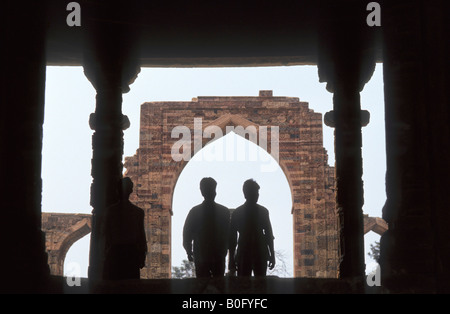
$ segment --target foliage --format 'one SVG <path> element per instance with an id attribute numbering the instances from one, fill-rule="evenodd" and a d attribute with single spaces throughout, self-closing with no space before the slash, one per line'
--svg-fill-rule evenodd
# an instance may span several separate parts
<path id="1" fill-rule="evenodd" d="M 195 267 L 194 262 L 191 262 L 187 260 L 182 260 L 182 265 L 179 267 L 172 267 L 172 278 L 180 279 L 185 278 L 194 278 L 195 276 Z"/>
<path id="2" fill-rule="evenodd" d="M 371 258 L 372 258 L 378 263 L 379 263 L 380 253 L 380 243 L 379 241 L 375 241 L 375 244 L 370 244 L 371 253 L 370 251 L 368 254 Z"/>
<path id="3" fill-rule="evenodd" d="M 287 268 L 286 261 L 286 254 L 282 251 L 277 251 L 276 249 L 275 254 L 276 260 L 276 264 L 273 270 L 268 269 L 267 274 L 271 276 L 290 277 L 291 275 Z M 194 262 L 190 262 L 187 260 L 182 260 L 182 265 L 178 267 L 176 266 L 172 267 L 172 278 L 176 279 L 191 278 L 195 278 L 195 266 Z"/>
<path id="4" fill-rule="evenodd" d="M 270 270 L 268 268 L 267 274 L 271 276 L 286 277 L 290 277 L 291 275 L 287 268 L 286 261 L 286 255 L 283 251 L 275 250 L 275 254 L 276 262 L 274 269 Z"/>

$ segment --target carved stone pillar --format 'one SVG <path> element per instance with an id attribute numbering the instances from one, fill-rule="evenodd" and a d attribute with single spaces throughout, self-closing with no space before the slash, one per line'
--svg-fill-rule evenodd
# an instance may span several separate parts
<path id="1" fill-rule="evenodd" d="M 340 250 L 339 278 L 363 276 L 365 272 L 364 255 L 364 236 L 362 207 L 363 203 L 362 162 L 361 150 L 362 146 L 361 127 L 368 122 L 368 111 L 361 111 L 360 100 L 360 92 L 373 73 L 375 66 L 372 36 L 364 18 L 365 8 L 355 1 L 344 3 L 333 1 L 323 1 L 325 9 L 321 13 L 319 36 L 319 77 L 321 82 L 327 82 L 327 90 L 333 93 L 333 111 L 326 114 L 325 119 L 326 124 L 335 128 L 336 207 L 338 218 L 338 223 Z M 334 12 L 344 12 L 338 15 Z"/>
<path id="2" fill-rule="evenodd" d="M 127 117 L 123 115 L 121 110 L 122 102 L 122 93 L 128 90 L 128 85 L 123 88 L 121 84 L 121 78 L 117 74 L 123 71 L 115 66 L 107 66 L 102 69 L 92 67 L 92 65 L 85 65 L 85 74 L 92 81 L 97 90 L 96 101 L 96 108 L 95 113 L 91 114 L 89 121 L 91 129 L 95 130 L 92 139 L 92 146 L 93 152 L 91 173 L 93 180 L 91 187 L 91 205 L 93 208 L 90 256 L 89 277 L 95 279 L 102 277 L 104 240 L 102 236 L 102 224 L 106 208 L 110 205 L 118 201 L 117 188 L 117 183 L 122 176 L 123 170 L 122 157 L 123 159 L 123 130 L 129 127 L 129 121 Z M 96 75 L 99 71 L 103 72 L 102 81 L 96 81 Z M 133 78 L 137 75 L 139 69 L 137 66 L 134 71 L 129 75 Z"/>
<path id="3" fill-rule="evenodd" d="M 361 152 L 362 144 L 361 129 L 362 125 L 359 89 L 344 81 L 336 86 L 333 97 L 333 104 L 334 110 L 330 113 L 333 117 L 333 124 L 326 124 L 335 128 L 335 149 L 336 195 L 337 211 L 340 248 L 340 254 L 339 277 L 345 277 L 360 276 L 364 275 L 364 257 L 363 224 L 362 207 L 364 202 L 363 197 L 362 166 L 362 156 Z"/>
<path id="4" fill-rule="evenodd" d="M 96 107 L 89 119 L 90 128 L 95 130 L 92 139 L 92 149 L 93 149 L 91 174 L 93 179 L 91 187 L 92 227 L 88 276 L 94 282 L 103 278 L 104 251 L 104 240 L 102 232 L 104 218 L 107 207 L 118 201 L 117 184 L 123 173 L 123 132 L 130 124 L 128 118 L 122 114 L 122 94 L 129 91 L 129 85 L 133 82 L 140 70 L 138 60 L 136 56 L 132 30 L 120 24 L 108 24 L 108 19 L 101 18 L 108 12 L 108 3 L 93 1 L 91 7 L 86 5 L 86 46 L 84 62 L 84 72 L 96 90 Z"/>

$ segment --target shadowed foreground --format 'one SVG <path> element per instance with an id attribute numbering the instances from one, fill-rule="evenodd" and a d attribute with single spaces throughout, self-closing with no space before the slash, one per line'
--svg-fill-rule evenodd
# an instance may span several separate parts
<path id="1" fill-rule="evenodd" d="M 365 277 L 358 280 L 302 278 L 254 277 L 241 278 L 237 277 L 211 278 L 168 279 L 129 280 L 113 281 L 102 281 L 90 290 L 88 279 L 84 278 L 81 279 L 81 286 L 77 286 L 69 287 L 66 283 L 66 278 L 53 276 L 47 292 L 52 293 L 82 293 L 105 294 L 313 294 L 340 294 L 363 293 L 381 293 L 381 287 L 367 287 Z"/>

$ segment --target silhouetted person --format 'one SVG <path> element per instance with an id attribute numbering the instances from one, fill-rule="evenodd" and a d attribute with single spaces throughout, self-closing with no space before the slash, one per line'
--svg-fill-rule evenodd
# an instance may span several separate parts
<path id="1" fill-rule="evenodd" d="M 274 243 L 274 239 L 268 210 L 257 203 L 259 196 L 259 186 L 253 179 L 245 181 L 243 186 L 243 190 L 246 201 L 243 205 L 239 206 L 232 214 L 231 219 L 229 248 L 230 252 L 229 259 L 229 271 L 234 273 L 237 268 L 237 276 L 251 276 L 252 272 L 257 276 L 265 276 L 268 264 L 270 270 L 275 266 Z M 236 244 L 238 248 L 236 253 Z"/>
<path id="2" fill-rule="evenodd" d="M 119 198 L 119 202 L 107 208 L 106 212 L 105 235 L 105 261 L 104 278 L 113 280 L 130 279 L 140 279 L 140 268 L 145 267 L 145 260 L 147 252 L 147 247 L 144 223 L 144 211 L 130 202 L 129 197 L 133 190 L 133 183 L 130 178 L 126 177 L 121 179 L 118 186 Z"/>
<path id="3" fill-rule="evenodd" d="M 230 217 L 230 211 L 225 207 L 215 202 L 216 190 L 217 182 L 212 178 L 203 178 L 200 183 L 200 189 L 204 199 L 202 203 L 192 208 L 186 218 L 183 230 L 183 246 L 186 251 L 189 261 L 194 261 L 195 265 L 196 277 L 219 277 L 224 275 L 225 269 L 225 259 L 228 247 L 228 236 Z"/>

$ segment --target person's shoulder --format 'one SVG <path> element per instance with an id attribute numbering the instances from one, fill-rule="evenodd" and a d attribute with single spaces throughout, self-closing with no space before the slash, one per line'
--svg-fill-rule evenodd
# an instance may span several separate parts
<path id="1" fill-rule="evenodd" d="M 229 211 L 229 208 L 221 204 L 216 203 L 216 208 L 221 211 Z"/>
<path id="2" fill-rule="evenodd" d="M 257 204 L 257 207 L 259 211 L 269 214 L 269 210 L 265 207 L 259 204 Z"/>
<path id="3" fill-rule="evenodd" d="M 202 211 L 203 209 L 203 204 L 199 204 L 195 206 L 190 209 L 188 214 L 193 215 L 194 215 Z"/>
<path id="4" fill-rule="evenodd" d="M 129 203 L 131 207 L 134 211 L 140 215 L 145 215 L 145 211 L 141 208 L 130 202 L 131 203 Z"/>
<path id="5" fill-rule="evenodd" d="M 242 215 L 243 211 L 244 213 L 244 207 L 246 206 L 242 205 L 240 206 L 239 206 L 235 209 L 232 211 L 232 215 L 234 216 L 238 216 Z"/>
<path id="6" fill-rule="evenodd" d="M 196 205 L 192 207 L 190 211 L 198 211 L 203 209 L 203 205 L 202 203 L 197 205 Z"/>
<path id="7" fill-rule="evenodd" d="M 220 204 L 217 204 L 216 202 L 216 213 L 217 213 L 221 216 L 230 218 L 231 216 L 231 212 L 229 208 Z"/>

